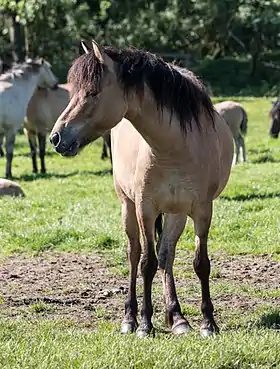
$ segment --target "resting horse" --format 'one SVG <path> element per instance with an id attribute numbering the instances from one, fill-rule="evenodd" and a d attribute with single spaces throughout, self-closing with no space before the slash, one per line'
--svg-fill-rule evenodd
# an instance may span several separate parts
<path id="1" fill-rule="evenodd" d="M 224 101 L 213 105 L 218 112 L 224 118 L 228 125 L 232 133 L 234 140 L 236 149 L 235 164 L 237 164 L 239 159 L 240 150 L 242 147 L 242 156 L 244 163 L 246 160 L 246 150 L 243 135 L 246 135 L 247 131 L 247 125 L 248 119 L 247 114 L 243 107 L 238 103 L 231 101 Z"/>
<path id="2" fill-rule="evenodd" d="M 91 49 L 83 43 L 86 53 L 78 58 L 73 64 L 68 75 L 68 80 L 72 85 L 71 98 L 70 102 L 55 124 L 49 137 L 57 152 L 65 156 L 74 156 L 85 146 L 99 137 L 111 128 L 114 184 L 122 206 L 122 215 L 123 225 L 128 238 L 127 254 L 129 262 L 129 289 L 121 331 L 125 333 L 136 331 L 138 336 L 145 337 L 153 331 L 152 319 L 153 310 L 151 296 L 152 282 L 158 266 L 161 272 L 166 306 L 166 319 L 174 334 L 188 333 L 190 325 L 182 313 L 176 292 L 173 270 L 176 244 L 183 231 L 188 215 L 194 220 L 196 250 L 193 265 L 201 284 L 203 320 L 201 326 L 201 334 L 207 336 L 218 330 L 213 313 L 214 309 L 210 296 L 209 284 L 210 264 L 207 249 L 208 234 L 211 222 L 213 201 L 223 190 L 229 178 L 233 156 L 233 142 L 230 130 L 221 116 L 216 112 L 203 84 L 189 71 L 182 72 L 153 54 L 135 49 L 118 50 L 112 47 L 99 48 L 94 41 Z M 140 324 L 137 329 L 136 275 L 141 253 L 140 234 L 143 242 L 143 253 L 141 263 L 144 290 Z M 165 213 L 163 230 L 157 244 L 158 259 L 154 248 L 155 222 L 160 213 Z"/>
<path id="3" fill-rule="evenodd" d="M 38 137 L 39 149 L 39 154 L 41 165 L 41 173 L 46 173 L 45 160 L 46 134 L 50 132 L 55 122 L 61 113 L 66 107 L 69 102 L 69 98 L 70 84 L 59 84 L 53 89 L 44 89 L 40 88 L 36 90 L 29 103 L 24 124 L 25 132 L 29 142 L 31 152 L 32 164 L 32 169 L 33 173 L 38 173 L 37 162 L 37 147 L 36 136 Z M 110 158 L 111 160 L 110 132 L 104 134 L 103 141 L 103 155 L 108 153 L 106 149 L 108 147 L 110 151 Z"/>
<path id="4" fill-rule="evenodd" d="M 51 70 L 49 63 L 48 63 L 42 59 L 34 61 L 29 60 L 25 63 L 13 66 L 13 68 L 5 72 L 0 75 L 0 144 L 1 146 L 5 135 L 6 157 L 6 177 L 12 177 L 12 173 L 11 169 L 15 139 L 16 135 L 20 128 L 25 117 L 29 101 L 35 90 L 38 86 L 47 87 L 52 87 L 57 84 L 57 79 Z M 3 154 L 2 147 L 1 148 L 2 154 Z"/>

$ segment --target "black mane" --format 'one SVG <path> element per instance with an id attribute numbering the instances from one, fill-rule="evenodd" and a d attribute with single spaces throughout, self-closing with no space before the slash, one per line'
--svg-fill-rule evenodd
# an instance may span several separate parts
<path id="1" fill-rule="evenodd" d="M 193 119 L 199 128 L 199 115 L 203 110 L 210 118 L 214 123 L 214 110 L 213 105 L 204 85 L 193 73 L 187 70 L 167 63 L 161 58 L 151 53 L 131 48 L 121 50 L 111 47 L 104 47 L 103 50 L 116 64 L 116 71 L 119 82 L 123 87 L 125 94 L 134 88 L 140 96 L 144 94 L 144 85 L 147 84 L 153 95 L 158 108 L 162 111 L 164 107 L 169 108 L 171 115 L 175 113 L 180 123 L 181 130 L 185 132 L 187 128 L 187 123 L 190 127 Z M 69 72 L 68 80 L 73 86 L 73 91 L 82 89 L 94 93 L 100 92 L 100 83 L 104 68 L 92 51 L 79 57 L 73 64 Z"/>

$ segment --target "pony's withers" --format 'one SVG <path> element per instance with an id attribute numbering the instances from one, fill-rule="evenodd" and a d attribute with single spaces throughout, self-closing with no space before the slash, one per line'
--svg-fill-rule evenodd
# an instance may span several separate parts
<path id="1" fill-rule="evenodd" d="M 125 305 L 125 314 L 121 329 L 124 334 L 137 330 L 137 335 L 141 337 L 148 335 L 153 330 L 152 319 L 153 309 L 151 299 L 151 286 L 158 265 L 161 271 L 166 305 L 166 319 L 174 334 L 188 333 L 190 325 L 182 313 L 176 292 L 173 270 L 176 244 L 185 227 L 187 215 L 194 220 L 196 249 L 194 261 L 194 268 L 201 282 L 203 319 L 200 330 L 203 335 L 209 335 L 218 330 L 213 314 L 213 305 L 210 298 L 209 281 L 210 265 L 207 250 L 207 243 L 212 214 L 212 202 L 223 190 L 228 180 L 233 156 L 233 142 L 231 132 L 223 119 L 215 110 L 203 84 L 190 71 L 180 70 L 152 54 L 134 49 L 120 50 L 109 48 L 100 49 L 94 41 L 91 50 L 85 47 L 86 53 L 75 61 L 69 73 L 69 82 L 73 85 L 72 96 L 69 104 L 57 121 L 52 131 L 50 138 L 57 152 L 67 156 L 74 156 L 86 145 L 108 130 L 112 128 L 113 170 L 115 188 L 122 205 L 122 214 L 123 224 L 128 240 L 127 253 L 130 267 L 128 296 Z M 141 261 L 141 270 L 144 290 L 140 326 L 137 321 L 136 277 L 140 256 L 140 234 L 142 238 L 143 255 Z M 165 213 L 163 230 L 157 245 L 158 256 L 154 251 L 155 222 L 160 213 Z"/>

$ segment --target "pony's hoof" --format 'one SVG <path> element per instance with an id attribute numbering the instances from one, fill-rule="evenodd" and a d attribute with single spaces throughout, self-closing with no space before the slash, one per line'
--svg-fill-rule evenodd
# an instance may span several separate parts
<path id="1" fill-rule="evenodd" d="M 209 337 L 213 336 L 217 334 L 219 334 L 219 330 L 218 326 L 214 323 L 215 324 L 202 325 L 200 328 L 200 335 L 203 337 Z"/>
<path id="2" fill-rule="evenodd" d="M 154 331 L 153 327 L 146 327 L 148 326 L 142 327 L 140 325 L 136 331 L 136 336 L 140 338 L 146 338 L 150 336 L 150 335 L 154 336 Z"/>
<path id="3" fill-rule="evenodd" d="M 185 322 L 181 322 L 176 325 L 173 325 L 172 329 L 172 333 L 177 336 L 182 335 L 188 334 L 191 329 L 192 329 L 190 325 L 187 322 L 183 321 Z"/>
<path id="4" fill-rule="evenodd" d="M 137 323 L 135 322 L 123 322 L 121 326 L 121 334 L 130 334 L 135 332 L 137 328 Z"/>
<path id="5" fill-rule="evenodd" d="M 215 333 L 215 332 L 209 329 L 203 328 L 201 330 L 200 328 L 200 333 L 201 337 L 210 337 L 214 335 Z"/>

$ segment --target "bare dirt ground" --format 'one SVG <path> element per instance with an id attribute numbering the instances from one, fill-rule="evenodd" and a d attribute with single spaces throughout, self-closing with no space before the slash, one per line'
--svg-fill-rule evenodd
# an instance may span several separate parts
<path id="1" fill-rule="evenodd" d="M 0 317 L 33 317 L 41 313 L 46 319 L 69 319 L 85 325 L 92 325 L 99 319 L 109 319 L 119 323 L 123 315 L 124 302 L 127 291 L 128 283 L 127 277 L 115 276 L 102 257 L 94 254 L 87 255 L 64 253 L 46 253 L 41 256 L 33 257 L 18 256 L 6 258 L 0 265 Z M 214 275 L 210 286 L 222 283 L 231 285 L 231 291 L 220 289 L 214 298 L 215 307 L 217 312 L 235 308 L 250 312 L 260 305 L 268 303 L 280 307 L 280 293 L 266 298 L 265 292 L 279 289 L 280 263 L 272 260 L 267 256 L 258 257 L 240 256 L 229 256 L 216 254 L 211 257 Z M 179 300 L 190 305 L 200 306 L 200 285 L 194 273 L 192 277 L 177 278 L 177 287 L 185 290 L 182 301 L 182 295 Z M 244 294 L 234 290 L 241 285 L 245 285 L 264 292 L 264 296 Z M 163 315 L 163 307 L 161 296 L 156 304 L 156 313 Z M 192 285 L 197 291 L 194 296 L 188 296 L 187 290 Z M 159 274 L 155 280 L 155 285 L 161 286 Z M 154 297 L 154 302 L 159 295 L 157 292 Z"/>

